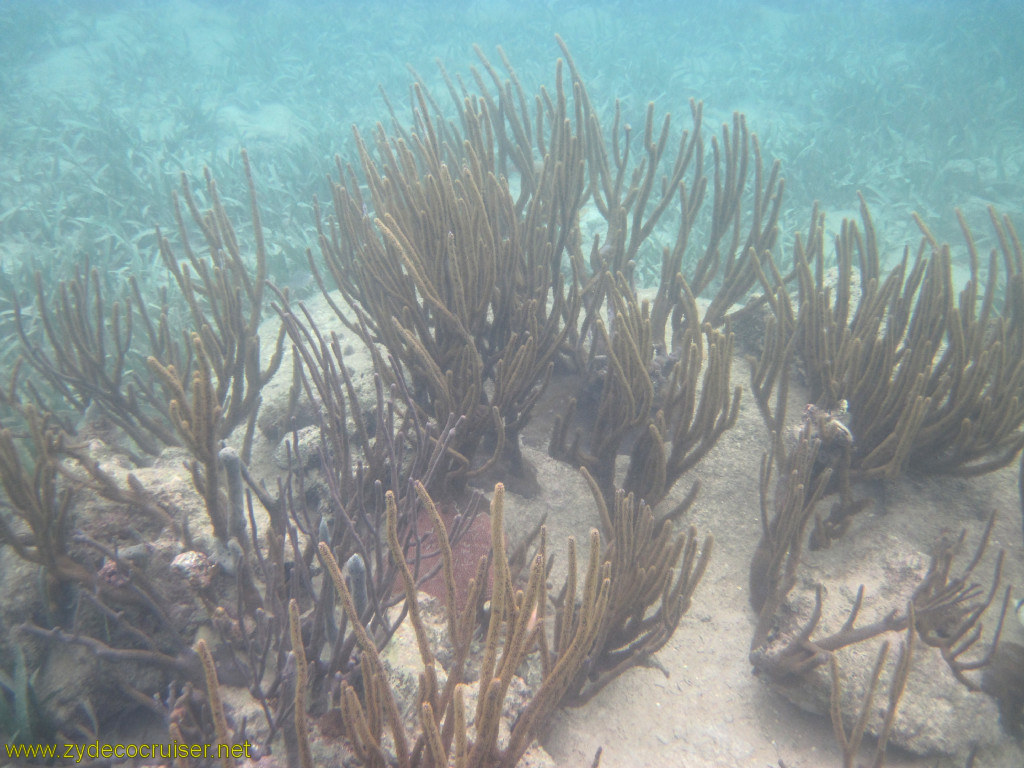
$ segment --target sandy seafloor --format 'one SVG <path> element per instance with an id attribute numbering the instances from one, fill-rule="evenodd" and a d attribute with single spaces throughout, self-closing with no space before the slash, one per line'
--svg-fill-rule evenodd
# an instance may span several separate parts
<path id="1" fill-rule="evenodd" d="M 373 4 L 348 20 L 354 30 L 340 62 L 354 61 L 350 79 L 320 72 L 309 63 L 308 27 L 272 27 L 266 39 L 297 55 L 278 61 L 278 91 L 221 85 L 216 73 L 245 71 L 263 60 L 241 58 L 243 33 L 230 37 L 231 4 L 213 11 L 198 4 L 178 3 L 178 16 L 155 15 L 160 31 L 188 29 L 192 48 L 153 70 L 156 90 L 142 91 L 132 59 L 113 56 L 148 38 L 126 18 L 56 26 L 62 32 L 30 49 L 9 82 L 10 126 L 3 136 L 7 162 L 0 165 L 0 265 L 66 252 L 64 262 L 46 268 L 62 278 L 85 252 L 100 261 L 96 231 L 141 238 L 129 252 L 107 257 L 111 276 L 153 265 L 152 224 L 171 222 L 165 203 L 181 169 L 196 179 L 203 162 L 223 167 L 243 143 L 249 145 L 264 207 L 301 222 L 276 231 L 284 255 L 275 266 L 279 275 L 298 263 L 308 240 L 308 196 L 302 186 L 276 177 L 278 158 L 322 161 L 298 175 L 323 193 L 322 172 L 353 120 L 364 127 L 386 114 L 369 96 L 386 74 L 399 95 L 405 85 L 405 61 L 428 73 L 434 55 L 451 59 L 452 72 L 472 63 L 468 43 L 479 40 L 493 58 L 493 40 L 479 38 L 487 30 L 521 31 L 515 4 L 483 3 L 482 22 L 456 39 L 423 35 L 414 14 L 388 18 L 386 46 L 372 46 L 388 4 Z M 864 10 L 843 27 L 809 27 L 806 14 L 775 11 L 768 6 L 723 22 L 729 46 L 680 24 L 661 49 L 636 46 L 632 66 L 660 64 L 669 50 L 679 61 L 670 80 L 652 80 L 626 107 L 636 121 L 648 97 L 683 117 L 690 89 L 707 101 L 707 136 L 736 109 L 743 109 L 764 140 L 766 157 L 782 156 L 789 187 L 785 227 L 805 226 L 810 197 L 820 197 L 833 215 L 863 188 L 887 242 L 916 242 L 910 208 L 955 239 L 951 205 L 964 206 L 976 231 L 986 230 L 984 206 L 992 201 L 1020 220 L 1019 72 L 1000 64 L 1016 60 L 995 35 L 1015 27 L 995 24 L 991 46 L 976 51 L 958 37 L 969 25 L 952 25 L 945 37 L 897 47 L 901 38 Z M 828 718 L 804 713 L 753 675 L 747 659 L 754 621 L 747 597 L 748 567 L 760 533 L 757 468 L 769 438 L 748 391 L 737 423 L 662 504 L 666 509 L 700 478 L 703 490 L 683 523 L 715 536 L 715 552 L 691 608 L 653 667 L 630 670 L 582 708 L 559 712 L 542 741 L 559 766 L 589 766 L 599 746 L 602 766 L 811 767 L 842 764 Z M 826 623 L 846 608 L 858 583 L 866 584 L 866 613 L 902 607 L 899 599 L 927 567 L 928 554 L 938 536 L 966 528 L 969 551 L 992 510 L 999 512 L 989 552 L 976 577 L 984 584 L 997 548 L 1005 548 L 1004 579 L 1019 600 L 1024 583 L 1017 464 L 974 480 L 912 477 L 862 490 L 876 501 L 827 552 L 804 552 L 798 591 L 820 582 L 827 591 Z M 546 456 L 552 421 L 565 402 L 550 391 L 524 433 L 525 453 L 538 470 L 542 493 L 530 501 L 509 493 L 506 520 L 514 537 L 546 512 L 551 551 L 559 553 L 567 535 L 583 539 L 598 520 L 588 488 L 572 468 Z M 634 18 L 624 25 L 618 15 L 581 6 L 557 18 L 594 94 L 631 96 L 638 72 L 616 69 L 614 83 L 593 59 L 616 59 L 604 45 L 586 47 L 587 31 L 651 33 Z M 823 84 L 831 79 L 854 89 L 832 103 L 829 88 L 806 88 L 798 67 L 786 81 L 774 70 L 748 71 L 734 50 L 784 67 L 798 40 L 812 41 Z M 544 55 L 530 61 L 534 46 L 508 46 L 515 65 L 548 85 L 557 53 L 546 30 Z M 975 766 L 1024 766 L 1024 752 L 1005 736 L 979 752 Z M 893 748 L 887 762 L 893 766 L 963 766 L 966 759 L 916 758 Z M 986 698 L 960 695 L 950 723 L 965 723 L 975 710 L 992 713 Z M 720 88 L 707 86 L 720 59 L 733 67 Z M 31 228 L 40 216 L 64 223 L 45 238 Z M 1024 644 L 1024 629 L 1010 617 L 1004 639 Z M 747 365 L 738 356 L 733 365 L 734 384 L 746 385 Z M 926 116 L 919 108 L 935 82 L 938 105 Z M 877 102 L 858 87 L 880 73 Z M 196 84 L 178 74 L 179 57 L 195 66 Z M 952 700 L 939 697 L 915 703 L 917 708 L 948 708 Z M 125 100 L 104 96 L 106 70 Z M 908 711 L 921 682 L 912 676 L 903 702 Z M 843 651 L 844 669 L 864 665 L 862 655 Z M 788 411 L 794 424 L 804 402 L 794 390 Z M 112 223 L 95 215 L 99 204 L 116 204 Z M 923 99 L 895 102 L 883 113 L 872 106 L 894 96 Z M 980 85 L 970 78 L 977 71 L 1003 73 Z M 861 60 L 847 44 L 854 34 L 864 50 Z M 53 154 L 74 146 L 73 157 L 53 161 Z M 222 187 L 241 195 L 236 164 L 234 181 Z M 121 144 L 124 125 L 133 144 Z"/>
<path id="2" fill-rule="evenodd" d="M 690 610 L 656 660 L 664 669 L 638 667 L 625 673 L 582 708 L 561 711 L 541 741 L 560 766 L 589 766 L 598 747 L 602 747 L 602 767 L 675 765 L 697 768 L 729 766 L 808 768 L 843 764 L 828 718 L 800 711 L 753 675 L 748 656 L 755 618 L 748 604 L 748 568 L 760 534 L 758 479 L 760 458 L 767 447 L 767 433 L 748 391 L 736 426 L 724 434 L 716 448 L 676 486 L 663 504 L 668 509 L 698 478 L 702 485 L 697 501 L 682 523 L 715 536 L 714 553 Z M 891 595 L 893 562 L 909 577 L 924 575 L 932 546 L 941 534 L 967 529 L 966 550 L 957 563 L 968 561 L 990 511 L 999 513 L 988 553 L 974 575 L 987 587 L 995 551 L 1005 548 L 1004 584 L 1024 585 L 1024 552 L 1021 541 L 1021 513 L 1015 465 L 976 479 L 907 477 L 866 491 L 877 499 L 874 508 L 860 514 L 830 551 L 804 552 L 796 591 L 820 581 L 826 587 L 826 626 L 829 608 L 848 611 L 852 588 L 865 583 L 865 618 L 904 606 Z M 587 486 L 569 466 L 546 457 L 548 432 L 556 410 L 538 407 L 525 437 L 529 457 L 538 468 L 543 494 L 530 502 L 509 494 L 505 520 L 525 524 L 546 512 L 552 552 L 568 534 L 579 538 L 599 522 Z M 1024 752 L 1005 736 L 996 747 L 980 749 L 975 766 L 1014 766 L 1024 764 Z M 964 765 L 964 759 L 918 758 L 890 748 L 888 766 Z M 1024 628 L 1009 617 L 1003 638 L 1024 643 Z M 739 358 L 733 364 L 733 383 L 742 383 L 748 368 Z M 967 706 L 989 706 L 983 693 L 967 695 Z M 889 678 L 883 677 L 875 708 L 884 706 Z M 913 673 L 903 699 L 904 706 L 915 695 Z M 870 760 L 875 743 L 865 738 L 863 762 Z M 792 394 L 789 414 L 800 414 L 798 392 Z M 936 652 L 917 644 L 918 656 Z M 990 614 L 986 625 L 990 632 L 996 618 Z M 883 597 L 873 604 L 872 587 Z M 819 508 L 827 512 L 831 500 L 826 498 Z M 840 651 L 841 664 L 850 652 Z M 949 688 L 959 685 L 949 676 Z"/>
<path id="3" fill-rule="evenodd" d="M 843 765 L 829 717 L 807 713 L 781 696 L 753 672 L 748 657 L 756 617 L 748 603 L 748 568 L 760 535 L 759 465 L 768 445 L 767 431 L 746 385 L 750 373 L 739 344 L 732 369 L 732 384 L 744 387 L 739 418 L 704 459 L 677 483 L 656 511 L 672 508 L 697 479 L 702 485 L 695 504 L 676 527 L 694 525 L 700 537 L 713 533 L 715 546 L 707 571 L 694 596 L 692 607 L 652 665 L 628 670 L 582 707 L 558 711 L 544 731 L 540 741 L 558 766 L 590 766 L 599 747 L 604 768 L 671 765 L 692 768 L 813 768 Z M 1015 602 L 1024 586 L 1024 555 L 1017 461 L 1005 469 L 973 479 L 907 476 L 890 483 L 861 484 L 854 490 L 873 499 L 872 507 L 856 516 L 846 533 L 827 550 L 811 552 L 805 546 L 791 602 L 806 616 L 814 584 L 823 584 L 825 597 L 819 635 L 839 629 L 859 585 L 866 586 L 859 625 L 868 624 L 894 609 L 901 610 L 928 568 L 931 551 L 940 537 L 967 532 L 962 552 L 953 562 L 955 576 L 971 558 L 991 511 L 998 513 L 988 549 L 970 580 L 988 588 L 997 551 L 1005 550 L 1002 585 L 1012 587 Z M 888 749 L 887 766 L 959 768 L 965 765 L 970 744 L 981 741 L 974 767 L 1008 768 L 1024 765 L 1024 748 L 1000 730 L 996 708 L 987 694 L 966 692 L 945 668 L 937 652 L 917 642 L 914 663 L 894 726 L 898 734 L 935 728 L 937 738 L 961 744 L 956 756 L 916 756 L 894 746 Z M 507 491 L 504 517 L 511 542 L 517 540 L 547 514 L 548 552 L 557 558 L 549 584 L 560 585 L 564 576 L 564 541 L 572 535 L 581 543 L 600 521 L 588 486 L 572 467 L 547 456 L 551 427 L 573 390 L 555 376 L 523 434 L 524 454 L 536 469 L 541 492 L 529 499 Z M 893 647 L 875 699 L 874 710 L 884 710 L 894 658 L 904 634 L 891 633 L 838 652 L 843 684 L 858 695 L 881 641 L 888 639 Z M 797 425 L 805 398 L 798 380 L 793 380 L 787 411 L 789 424 Z M 1024 644 L 1024 631 L 1010 607 L 1002 638 Z M 858 764 L 870 764 L 876 743 L 866 736 Z M 985 615 L 986 638 L 993 632 L 998 605 Z M 320 298 L 309 304 L 329 328 Z M 345 358 L 358 372 L 365 357 L 359 353 Z M 826 515 L 834 498 L 826 496 L 817 509 Z M 278 372 L 275 383 L 291 378 L 285 369 Z M 619 472 L 625 472 L 626 457 L 620 457 Z"/>

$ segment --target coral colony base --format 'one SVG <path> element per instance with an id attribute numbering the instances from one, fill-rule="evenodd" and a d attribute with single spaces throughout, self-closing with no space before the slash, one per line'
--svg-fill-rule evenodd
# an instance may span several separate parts
<path id="1" fill-rule="evenodd" d="M 924 744 L 900 720 L 918 707 L 914 670 L 925 663 L 946 689 L 987 702 L 1008 734 L 1024 728 L 1021 645 L 1001 638 L 1012 597 L 1003 572 L 1021 575 L 1020 547 L 994 535 L 994 514 L 975 536 L 953 531 L 934 544 L 928 565 L 908 569 L 900 601 L 878 610 L 870 588 L 831 591 L 804 563 L 868 529 L 877 483 L 930 473 L 973 476 L 1010 465 L 1024 447 L 1024 255 L 1010 220 L 990 213 L 996 244 L 986 259 L 962 219 L 971 279 L 955 292 L 950 253 L 919 220 L 922 242 L 883 275 L 872 220 L 862 199 L 860 223 L 846 221 L 830 256 L 817 210 L 785 259 L 776 241 L 784 183 L 740 114 L 718 132 L 705 130 L 701 103 L 692 103 L 684 130 L 650 105 L 638 128 L 596 108 L 562 39 L 552 86 L 528 97 L 503 52 L 499 69 L 480 51 L 472 88 L 442 72 L 451 107 L 414 81 L 411 126 L 397 118 L 355 138 L 357 160 L 338 161 L 328 200 L 314 203 L 317 230 L 307 263 L 322 296 L 306 304 L 266 281 L 267 242 L 248 156 L 242 155 L 250 202 L 245 244 L 210 173 L 198 191 L 183 176 L 171 233 L 156 232 L 169 287 L 154 299 L 132 278 L 124 295 L 111 296 L 94 269 L 77 272 L 51 292 L 37 279 L 35 306 L 13 306 L 22 353 L 2 391 L 0 563 L 4 585 L 0 726 L 10 744 L 112 742 L 141 728 L 179 745 L 251 745 L 245 764 L 311 766 L 315 764 L 505 766 L 544 758 L 537 744 L 559 708 L 583 706 L 635 667 L 651 667 L 686 618 L 711 561 L 712 538 L 678 522 L 694 512 L 701 482 L 676 488 L 686 474 L 712 485 L 723 480 L 703 472 L 741 419 L 741 387 L 732 380 L 737 343 L 749 352 L 750 393 L 768 431 L 742 444 L 764 447 L 757 502 L 746 512 L 761 541 L 719 528 L 727 552 L 749 539 L 750 665 L 781 694 L 828 713 L 844 766 L 855 765 L 863 743 L 881 766 L 889 745 L 966 762 L 1013 748 L 1005 737 L 980 732 L 973 746 Z M 558 520 L 509 522 L 511 499 L 546 493 L 537 476 L 555 466 L 591 490 L 594 527 L 551 542 Z M 636 287 L 637 265 L 654 259 L 661 279 L 650 294 Z M 789 419 L 790 386 L 807 396 L 802 416 Z M 214 763 L 187 753 L 175 765 Z M 659 253 L 652 237 L 675 236 Z"/>

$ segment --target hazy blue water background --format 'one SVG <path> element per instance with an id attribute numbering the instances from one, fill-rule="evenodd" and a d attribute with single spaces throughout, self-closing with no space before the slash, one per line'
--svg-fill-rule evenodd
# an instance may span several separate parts
<path id="1" fill-rule="evenodd" d="M 248 147 L 259 191 L 274 280 L 305 288 L 305 249 L 313 245 L 311 199 L 327 197 L 334 156 L 351 157 L 353 124 L 365 133 L 389 116 L 379 86 L 406 115 L 410 65 L 443 97 L 435 59 L 463 78 L 475 63 L 474 42 L 496 62 L 502 45 L 528 92 L 553 82 L 559 33 L 567 40 L 607 128 L 617 98 L 627 119 L 639 127 L 648 101 L 673 114 L 676 131 L 689 127 L 689 99 L 704 100 L 706 139 L 740 109 L 760 138 L 766 159 L 779 158 L 787 184 L 780 244 L 788 253 L 794 230 L 805 228 L 815 199 L 836 220 L 856 212 L 858 189 L 868 200 L 889 256 L 918 239 L 910 212 L 917 211 L 939 236 L 960 243 L 953 207 L 963 208 L 983 248 L 990 240 L 985 207 L 995 205 L 1024 227 L 1024 0 L 925 2 L 878 0 L 870 2 L 600 2 L 504 0 L 477 2 L 189 2 L 0 0 L 0 386 L 6 386 L 17 349 L 12 339 L 12 293 L 31 306 L 34 270 L 40 269 L 47 292 L 87 262 L 99 267 L 110 297 L 122 293 L 130 273 L 152 289 L 168 279 L 156 252 L 155 225 L 174 237 L 170 197 L 183 171 L 200 187 L 203 167 L 212 168 L 244 239 L 250 228 L 239 150 Z"/>
<path id="2" fill-rule="evenodd" d="M 182 170 L 195 179 L 210 165 L 226 196 L 245 202 L 238 149 L 249 147 L 272 246 L 272 271 L 278 280 L 294 280 L 311 239 L 311 196 L 325 197 L 334 154 L 350 156 L 352 124 L 367 132 L 387 114 L 379 85 L 404 109 L 411 66 L 430 84 L 438 84 L 436 58 L 453 74 L 467 75 L 476 42 L 496 61 L 495 45 L 502 45 L 529 91 L 553 81 L 557 31 L 569 43 L 594 101 L 609 114 L 618 97 L 628 118 L 639 125 L 649 100 L 689 125 L 688 99 L 703 99 L 707 134 L 742 109 L 769 157 L 780 157 L 787 182 L 783 246 L 794 227 L 805 227 L 813 199 L 836 215 L 856 209 L 856 190 L 864 191 L 890 250 L 915 236 L 909 213 L 917 210 L 943 237 L 957 236 L 952 207 L 963 206 L 973 224 L 985 232 L 985 206 L 991 203 L 1017 217 L 1024 201 L 1024 2 L 776 2 L 656 3 L 489 0 L 482 2 L 57 2 L 9 0 L 0 3 L 0 265 L 5 288 L 25 293 L 34 265 L 56 280 L 88 257 L 114 282 L 129 270 L 157 283 L 164 278 L 155 253 L 154 224 L 174 228 L 168 200 Z"/>

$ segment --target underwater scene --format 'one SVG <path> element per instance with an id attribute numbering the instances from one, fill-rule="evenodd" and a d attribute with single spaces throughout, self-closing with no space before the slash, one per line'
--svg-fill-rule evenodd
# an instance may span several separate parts
<path id="1" fill-rule="evenodd" d="M 994 767 L 1024 766 L 1024 246 L 1024 4 L 1011 0 L 969 2 L 744 0 L 639 3 L 523 0 L 432 2 L 0 0 L 0 766 L 383 766 Z"/>

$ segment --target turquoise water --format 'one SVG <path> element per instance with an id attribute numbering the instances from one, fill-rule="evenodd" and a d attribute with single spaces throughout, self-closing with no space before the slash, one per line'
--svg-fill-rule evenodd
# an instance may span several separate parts
<path id="1" fill-rule="evenodd" d="M 640 124 L 648 101 L 688 122 L 690 98 L 704 100 L 707 135 L 737 110 L 745 112 L 768 157 L 780 158 L 787 184 L 783 231 L 804 228 L 814 199 L 837 217 L 856 209 L 856 190 L 863 190 L 890 249 L 917 237 L 909 212 L 916 211 L 942 236 L 956 237 L 953 206 L 963 206 L 972 222 L 983 228 L 986 204 L 1017 215 L 1024 190 L 1024 4 L 1016 2 L 784 2 L 604 3 L 509 1 L 435 3 L 277 2 L 49 2 L 11 0 L 0 4 L 0 261 L 6 286 L 22 292 L 33 264 L 58 278 L 88 257 L 115 277 L 131 271 L 160 281 L 162 268 L 155 265 L 153 227 L 173 224 L 168 200 L 182 170 L 196 180 L 208 164 L 228 196 L 244 200 L 238 149 L 249 148 L 271 237 L 273 277 L 293 282 L 310 237 L 312 196 L 326 196 L 333 155 L 349 156 L 353 125 L 366 132 L 389 116 L 380 89 L 404 110 L 411 67 L 429 84 L 438 86 L 436 59 L 453 75 L 469 76 L 475 42 L 495 61 L 500 44 L 515 67 L 528 93 L 553 81 L 559 32 L 573 52 L 595 103 L 608 113 L 620 98 L 626 118 Z"/>
<path id="2" fill-rule="evenodd" d="M 109 296 L 122 296 L 132 275 L 148 290 L 167 285 L 168 275 L 157 252 L 156 227 L 175 238 L 172 194 L 184 173 L 204 207 L 203 168 L 211 169 L 243 238 L 252 233 L 240 149 L 247 148 L 254 172 L 268 245 L 270 278 L 300 294 L 312 291 L 304 252 L 315 247 L 313 199 L 327 199 L 336 156 L 346 163 L 354 158 L 353 127 L 368 136 L 379 121 L 409 123 L 409 83 L 419 77 L 443 105 L 449 103 L 438 65 L 473 88 L 474 44 L 496 65 L 506 55 L 528 95 L 553 86 L 561 34 L 573 55 L 606 129 L 618 101 L 625 120 L 639 127 L 652 100 L 657 120 L 671 113 L 674 136 L 690 126 L 690 100 L 703 100 L 706 141 L 741 111 L 758 136 L 766 164 L 778 158 L 786 181 L 779 248 L 786 252 L 818 200 L 832 229 L 856 211 L 860 191 L 871 207 L 885 254 L 890 258 L 918 240 L 915 211 L 940 238 L 961 241 L 953 208 L 961 208 L 983 249 L 990 243 L 987 208 L 993 205 L 1024 227 L 1024 2 L 782 2 L 654 3 L 493 0 L 486 2 L 54 2 L 0 0 L 0 388 L 6 388 L 18 349 L 12 338 L 15 299 L 22 304 L 26 326 L 33 325 L 34 272 L 40 271 L 44 294 L 88 264 L 96 266 Z"/>

